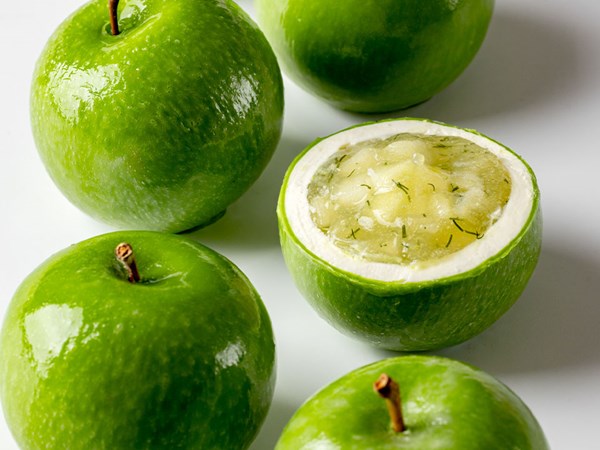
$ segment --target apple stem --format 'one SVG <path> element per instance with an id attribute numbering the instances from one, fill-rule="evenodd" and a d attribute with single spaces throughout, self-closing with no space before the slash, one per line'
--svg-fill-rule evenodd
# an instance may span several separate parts
<path id="1" fill-rule="evenodd" d="M 115 36 L 120 33 L 118 25 L 118 20 L 117 11 L 119 0 L 108 0 L 108 4 L 110 19 L 111 30 L 111 34 Z"/>
<path id="2" fill-rule="evenodd" d="M 140 277 L 134 257 L 133 250 L 132 246 L 127 243 L 120 243 L 115 249 L 115 256 L 117 260 L 121 263 L 127 272 L 129 282 L 136 283 L 140 281 Z"/>
<path id="3" fill-rule="evenodd" d="M 382 373 L 374 384 L 374 389 L 378 395 L 386 400 L 386 403 L 390 417 L 393 430 L 397 433 L 403 432 L 406 428 L 403 419 L 401 406 L 399 386 L 389 375 Z"/>

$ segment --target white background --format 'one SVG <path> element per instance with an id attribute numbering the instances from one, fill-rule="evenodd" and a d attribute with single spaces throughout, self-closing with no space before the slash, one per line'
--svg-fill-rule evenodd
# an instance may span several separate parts
<path id="1" fill-rule="evenodd" d="M 600 449 L 598 426 L 600 418 L 600 126 L 600 3 L 593 0 L 499 0 L 486 42 L 474 62 L 453 85 L 426 103 L 398 114 L 435 119 L 478 130 L 510 146 L 528 160 L 539 178 L 545 223 L 543 251 L 536 272 L 520 301 L 488 331 L 464 344 L 437 353 L 472 363 L 495 375 L 520 395 L 537 416 L 554 450 Z M 275 205 L 283 173 L 295 155 L 317 136 L 324 136 L 350 125 L 374 118 L 336 111 L 286 81 L 286 116 L 282 140 L 271 163 L 258 182 L 217 224 L 192 236 L 233 260 L 252 280 L 271 313 L 278 346 L 278 382 L 272 408 L 252 450 L 272 450 L 280 431 L 296 408 L 316 390 L 354 368 L 391 355 L 345 337 L 318 318 L 295 289 L 282 260 L 277 233 Z M 113 230 L 108 226 L 94 222 L 68 203 L 50 181 L 36 153 L 29 126 L 28 107 L 29 84 L 35 60 L 52 31 L 82 0 L 2 1 L 0 31 L 0 316 L 4 313 L 11 296 L 22 279 L 47 257 L 74 242 Z M 0 416 L 0 449 L 8 450 L 17 448 Z M 243 0 L 240 4 L 252 13 L 251 0 Z"/>

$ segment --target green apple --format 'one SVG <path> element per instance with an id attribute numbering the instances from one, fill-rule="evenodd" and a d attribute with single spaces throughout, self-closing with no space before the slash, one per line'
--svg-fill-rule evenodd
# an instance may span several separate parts
<path id="1" fill-rule="evenodd" d="M 246 449 L 254 439 L 270 406 L 275 382 L 275 348 L 269 316 L 259 296 L 249 281 L 231 262 L 215 252 L 187 238 L 150 231 L 110 233 L 87 240 L 57 253 L 36 269 L 19 287 L 8 309 L 0 336 L 0 393 L 6 420 L 19 446 L 24 449 L 88 450 L 197 449 Z"/>
<path id="2" fill-rule="evenodd" d="M 117 17 L 118 35 L 112 35 L 107 0 L 93 0 L 83 6 L 62 23 L 49 40 L 36 65 L 31 90 L 31 118 L 33 135 L 41 157 L 51 177 L 68 199 L 85 212 L 102 221 L 122 227 L 178 232 L 207 224 L 219 217 L 230 204 L 241 196 L 258 177 L 269 161 L 281 135 L 283 107 L 283 85 L 277 61 L 263 34 L 240 7 L 229 0 L 121 0 Z"/>
<path id="3" fill-rule="evenodd" d="M 408 107 L 429 99 L 456 79 L 472 60 L 483 42 L 493 10 L 494 0 L 279 0 L 256 0 L 258 20 L 279 57 L 283 67 L 291 78 L 304 88 L 340 108 L 362 112 L 384 112 Z"/>
<path id="4" fill-rule="evenodd" d="M 276 450 L 328 450 L 332 449 L 357 450 L 374 449 L 439 450 L 545 450 L 549 448 L 542 429 L 528 408 L 516 394 L 492 376 L 471 366 L 446 358 L 414 355 L 392 358 L 369 365 L 349 373 L 317 393 L 298 410 L 289 422 L 276 446 Z M 370 387 L 374 384 L 378 392 L 385 400 L 376 395 Z"/>

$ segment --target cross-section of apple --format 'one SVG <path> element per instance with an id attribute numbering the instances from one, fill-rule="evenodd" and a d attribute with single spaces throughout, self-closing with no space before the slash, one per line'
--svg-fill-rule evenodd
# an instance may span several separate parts
<path id="1" fill-rule="evenodd" d="M 278 205 L 278 214 L 282 247 L 286 262 L 301 292 L 321 315 L 338 329 L 383 348 L 408 351 L 428 350 L 458 344 L 480 333 L 506 312 L 522 293 L 536 265 L 540 251 L 542 226 L 538 188 L 534 174 L 526 162 L 506 147 L 474 131 L 422 119 L 396 119 L 359 125 L 316 141 L 297 157 L 286 173 Z"/>

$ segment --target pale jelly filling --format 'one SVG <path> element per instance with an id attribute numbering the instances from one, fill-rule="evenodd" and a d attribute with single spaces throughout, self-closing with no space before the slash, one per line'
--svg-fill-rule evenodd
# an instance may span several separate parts
<path id="1" fill-rule="evenodd" d="M 493 224 L 499 219 L 511 193 L 511 177 L 498 157 L 472 142 L 457 136 L 430 136 L 402 133 L 382 140 L 371 140 L 352 145 L 343 145 L 317 170 L 308 187 L 308 202 L 312 221 L 333 243 L 347 254 L 370 261 L 397 264 L 432 261 L 451 254 L 482 238 Z"/>

